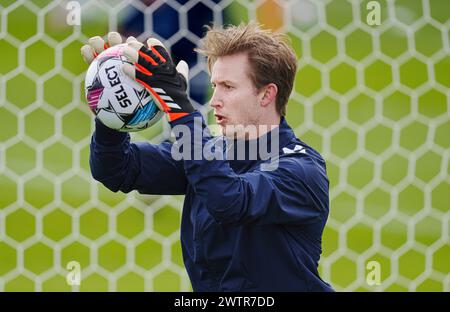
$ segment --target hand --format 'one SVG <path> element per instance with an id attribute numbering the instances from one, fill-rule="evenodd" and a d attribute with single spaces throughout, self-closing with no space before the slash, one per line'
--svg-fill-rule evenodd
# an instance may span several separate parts
<path id="1" fill-rule="evenodd" d="M 153 37 L 147 40 L 148 48 L 143 44 L 135 40 L 127 40 L 127 45 L 123 51 L 124 56 L 134 65 L 128 64 L 124 64 L 122 68 L 124 73 L 142 85 L 151 92 L 152 96 L 159 108 L 167 114 L 169 121 L 173 121 L 195 111 L 189 100 L 186 92 L 189 68 L 185 61 L 180 61 L 176 68 L 169 54 L 161 42 Z"/>
<path id="2" fill-rule="evenodd" d="M 84 60 L 89 65 L 97 56 L 99 54 L 103 51 L 108 48 L 122 43 L 122 38 L 120 34 L 116 32 L 109 32 L 107 36 L 107 42 L 106 44 L 102 37 L 98 36 L 93 37 L 89 38 L 88 44 L 82 46 L 81 51 L 82 56 Z M 129 36 L 126 42 L 132 41 L 132 40 L 136 41 L 135 37 Z"/>

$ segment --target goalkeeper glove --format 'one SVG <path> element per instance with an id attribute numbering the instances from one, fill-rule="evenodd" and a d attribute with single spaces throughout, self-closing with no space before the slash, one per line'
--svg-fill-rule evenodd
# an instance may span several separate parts
<path id="1" fill-rule="evenodd" d="M 107 36 L 107 44 L 103 39 L 103 38 L 99 36 L 91 37 L 88 42 L 88 44 L 82 46 L 81 51 L 82 56 L 85 62 L 89 64 L 103 51 L 108 48 L 122 43 L 122 38 L 120 34 L 116 32 L 109 32 Z M 135 37 L 130 36 L 125 42 L 136 41 Z"/>
<path id="2" fill-rule="evenodd" d="M 128 41 L 123 53 L 128 60 L 136 66 L 129 64 L 124 64 L 122 68 L 123 72 L 144 86 L 151 94 L 159 108 L 167 114 L 169 121 L 173 121 L 195 111 L 189 100 L 187 94 L 188 65 L 185 61 L 181 61 L 175 66 L 168 52 L 159 40 L 152 38 L 147 40 L 148 48 L 143 44 L 135 40 Z"/>

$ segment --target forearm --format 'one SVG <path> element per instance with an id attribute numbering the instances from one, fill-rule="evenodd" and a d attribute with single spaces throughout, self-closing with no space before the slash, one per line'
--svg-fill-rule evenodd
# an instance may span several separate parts
<path id="1" fill-rule="evenodd" d="M 118 132 L 105 127 L 101 123 L 97 123 L 95 132 L 92 137 L 91 148 L 90 162 L 92 174 L 94 178 L 102 183 L 108 188 L 113 191 L 129 192 L 133 190 L 136 190 L 144 194 L 156 194 L 165 195 L 184 194 L 186 190 L 187 184 L 186 178 L 183 171 L 182 162 L 173 160 L 171 153 L 171 143 L 162 143 L 157 145 L 146 142 L 142 142 L 130 143 L 130 138 L 128 134 Z"/>
<path id="2" fill-rule="evenodd" d="M 130 164 L 134 161 L 129 157 L 134 157 L 131 148 L 129 134 L 120 132 L 108 128 L 96 119 L 96 128 L 91 140 L 90 151 L 90 164 L 91 172 L 94 178 L 105 185 L 108 188 L 115 192 L 119 190 L 126 191 L 130 191 L 122 189 L 122 185 L 133 175 L 137 174 Z"/>
<path id="3" fill-rule="evenodd" d="M 236 174 L 225 159 L 223 144 L 210 145 L 213 139 L 200 113 L 193 113 L 189 115 L 171 123 L 173 129 L 179 146 L 183 146 L 183 158 L 185 174 L 190 184 L 193 188 L 196 194 L 204 201 L 209 212 L 217 221 L 226 222 L 239 219 L 249 205 L 253 194 L 251 187 L 243 178 Z M 179 131 L 176 127 L 187 127 L 190 131 Z"/>

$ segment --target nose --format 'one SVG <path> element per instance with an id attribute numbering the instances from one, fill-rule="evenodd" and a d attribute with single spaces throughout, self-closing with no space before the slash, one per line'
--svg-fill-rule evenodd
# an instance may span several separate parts
<path id="1" fill-rule="evenodd" d="M 220 99 L 218 95 L 216 90 L 214 90 L 213 94 L 210 100 L 210 103 L 211 107 L 216 108 L 221 107 L 223 106 L 223 102 Z"/>

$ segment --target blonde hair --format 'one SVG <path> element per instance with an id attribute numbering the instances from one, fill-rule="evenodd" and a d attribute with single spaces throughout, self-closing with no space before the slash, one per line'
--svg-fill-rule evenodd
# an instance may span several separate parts
<path id="1" fill-rule="evenodd" d="M 283 116 L 286 114 L 286 108 L 289 97 L 292 90 L 297 67 L 297 58 L 289 43 L 288 37 L 285 35 L 262 29 L 260 25 L 254 22 L 247 24 L 241 24 L 238 26 L 231 25 L 224 28 L 213 28 L 207 25 L 207 32 L 201 41 L 203 47 L 194 49 L 207 57 L 208 67 L 210 72 L 217 58 L 241 52 L 247 53 L 251 69 L 249 75 L 252 81 L 257 90 L 273 82 L 278 87 L 278 92 L 276 100 L 276 109 L 279 114 Z"/>

